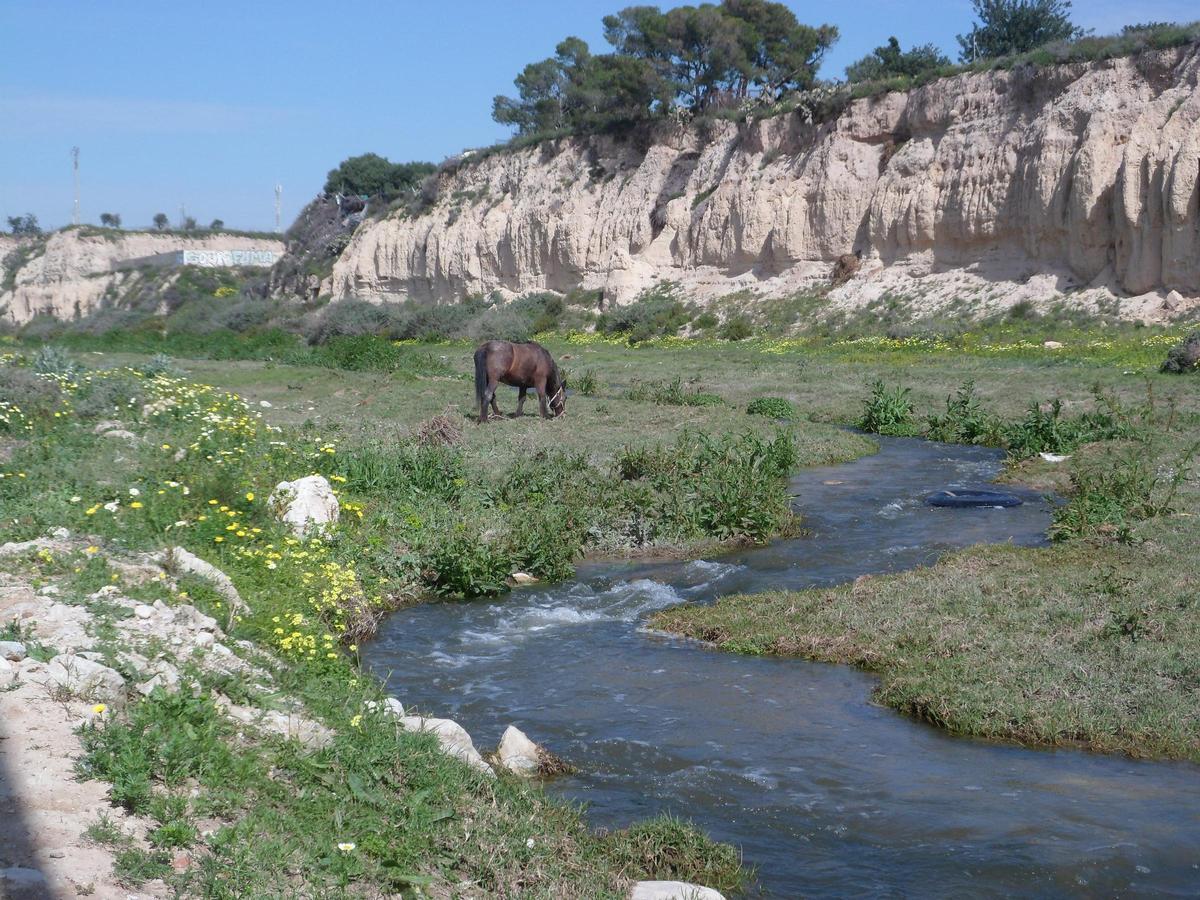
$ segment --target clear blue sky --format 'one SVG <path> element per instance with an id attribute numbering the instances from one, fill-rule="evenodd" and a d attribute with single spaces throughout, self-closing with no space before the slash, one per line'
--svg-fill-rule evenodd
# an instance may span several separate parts
<path id="1" fill-rule="evenodd" d="M 525 63 L 546 57 L 561 38 L 572 33 L 603 49 L 600 19 L 633 0 L 380 2 L 312 0 L 180 3 L 173 0 L 0 0 L 0 217 L 33 211 L 45 227 L 70 222 L 72 195 L 69 150 L 81 147 L 82 221 L 95 222 L 102 211 L 121 213 L 125 226 L 145 226 L 157 210 L 177 219 L 181 203 L 203 224 L 218 216 L 232 227 L 263 229 L 273 227 L 273 186 L 282 182 L 284 225 L 320 189 L 327 171 L 347 156 L 373 150 L 393 160 L 441 159 L 464 148 L 492 143 L 509 133 L 490 120 L 491 98 L 512 90 L 512 78 Z M 821 72 L 830 78 L 894 33 L 904 46 L 931 41 L 956 57 L 955 35 L 970 28 L 970 0 L 844 0 L 836 3 L 790 2 L 802 22 L 837 24 L 842 36 Z M 1193 0 L 1079 0 L 1075 5 L 1076 23 L 1105 34 L 1132 20 L 1189 20 L 1197 16 Z"/>

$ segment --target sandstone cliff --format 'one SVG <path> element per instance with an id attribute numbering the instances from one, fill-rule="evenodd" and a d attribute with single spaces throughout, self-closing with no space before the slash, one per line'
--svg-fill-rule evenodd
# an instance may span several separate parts
<path id="1" fill-rule="evenodd" d="M 827 280 L 832 262 L 845 253 L 861 252 L 863 267 L 839 296 L 860 300 L 885 290 L 988 299 L 1102 289 L 1157 305 L 1168 291 L 1200 297 L 1200 90 L 1200 48 L 1195 45 L 1116 60 L 955 76 L 912 91 L 855 101 L 833 121 L 810 125 L 797 114 L 684 130 L 644 151 L 606 138 L 570 139 L 466 162 L 441 177 L 438 203 L 416 218 L 399 215 L 360 226 L 324 287 L 335 296 L 445 301 L 471 292 L 603 288 L 607 302 L 622 302 L 659 279 L 679 281 L 700 297 L 749 288 L 758 293 L 785 293 L 817 278 Z"/>
<path id="2" fill-rule="evenodd" d="M 137 272 L 117 271 L 118 266 L 128 260 L 181 250 L 233 250 L 266 249 L 283 252 L 283 243 L 277 240 L 227 234 L 187 237 L 172 233 L 132 232 L 117 233 L 84 227 L 64 229 L 39 238 L 5 239 L 0 244 L 0 316 L 14 324 L 22 324 L 41 313 L 65 319 L 82 317 L 109 303 L 119 303 L 123 287 L 137 276 Z"/>

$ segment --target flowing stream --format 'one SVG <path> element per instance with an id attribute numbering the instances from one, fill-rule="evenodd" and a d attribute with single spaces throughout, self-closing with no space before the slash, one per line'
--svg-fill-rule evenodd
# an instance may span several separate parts
<path id="1" fill-rule="evenodd" d="M 510 722 L 578 767 L 578 775 L 551 781 L 550 790 L 587 803 L 591 822 L 615 828 L 666 811 L 690 818 L 717 838 L 736 844 L 757 871 L 756 891 L 771 896 L 1200 896 L 1200 766 L 1135 760 L 1068 750 L 1040 751 L 950 736 L 871 703 L 872 677 L 849 667 L 724 653 L 639 630 L 647 613 L 682 601 L 707 602 L 725 594 L 833 584 L 932 562 L 951 549 L 979 543 L 1043 544 L 1051 509 L 1036 493 L 1017 490 L 1028 502 L 1012 509 L 933 509 L 921 503 L 925 494 L 942 487 L 981 487 L 999 471 L 1000 457 L 992 450 L 883 438 L 880 453 L 847 464 L 806 470 L 792 481 L 809 535 L 706 562 L 586 565 L 572 581 L 520 591 L 497 601 L 431 604 L 395 613 L 365 652 L 366 661 L 408 705 L 459 721 L 482 747 L 493 747 Z"/>

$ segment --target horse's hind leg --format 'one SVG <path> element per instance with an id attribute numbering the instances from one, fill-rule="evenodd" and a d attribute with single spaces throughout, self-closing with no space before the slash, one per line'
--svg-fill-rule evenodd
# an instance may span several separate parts
<path id="1" fill-rule="evenodd" d="M 503 415 L 498 405 L 496 398 L 496 388 L 493 387 L 491 399 L 491 407 L 495 415 L 499 417 Z"/>
<path id="2" fill-rule="evenodd" d="M 500 412 L 495 400 L 495 395 L 498 383 L 490 378 L 480 400 L 480 406 L 479 423 L 485 423 L 489 420 L 488 411 L 489 404 L 494 409 L 499 416 Z"/>
<path id="3" fill-rule="evenodd" d="M 515 417 L 520 418 L 523 414 L 523 408 L 526 398 L 528 389 L 522 386 L 519 390 L 518 402 Z"/>

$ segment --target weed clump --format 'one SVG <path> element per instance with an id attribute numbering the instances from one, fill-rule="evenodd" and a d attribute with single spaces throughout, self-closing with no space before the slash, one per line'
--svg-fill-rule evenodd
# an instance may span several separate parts
<path id="1" fill-rule="evenodd" d="M 1172 510 L 1178 489 L 1189 473 L 1198 445 L 1190 447 L 1171 466 L 1161 466 L 1158 456 L 1149 451 L 1144 442 L 1131 446 L 1109 447 L 1088 459 L 1078 462 L 1071 474 L 1071 500 L 1055 511 L 1049 535 L 1056 540 L 1084 537 L 1113 537 L 1124 542 L 1132 540 L 1132 528 L 1137 522 L 1167 514 Z"/>
<path id="2" fill-rule="evenodd" d="M 947 397 L 945 414 L 930 414 L 927 419 L 927 436 L 930 440 L 952 443 L 993 445 L 998 442 L 1001 425 L 997 418 L 983 410 L 972 380 L 967 380 L 953 395 Z"/>
<path id="3" fill-rule="evenodd" d="M 750 415 L 757 415 L 779 420 L 794 420 L 798 417 L 794 406 L 788 399 L 776 397 L 759 397 L 751 401 L 748 405 L 746 411 Z"/>
<path id="4" fill-rule="evenodd" d="M 890 389 L 879 379 L 870 384 L 871 394 L 864 404 L 863 411 L 855 425 L 864 431 L 883 435 L 902 436 L 912 436 L 920 432 L 914 416 L 915 406 L 910 398 L 911 390 L 900 385 Z"/>
<path id="5" fill-rule="evenodd" d="M 701 391 L 697 388 L 688 389 L 683 386 L 682 379 L 678 376 L 670 382 L 650 382 L 634 379 L 626 394 L 626 398 L 635 402 L 653 402 L 660 405 L 700 407 L 721 405 L 724 401 L 719 395 Z"/>
<path id="6" fill-rule="evenodd" d="M 1200 365 L 1200 331 L 1191 333 L 1182 341 L 1168 352 L 1168 356 L 1160 368 L 1161 372 L 1171 374 L 1185 374 L 1195 372 Z"/>

